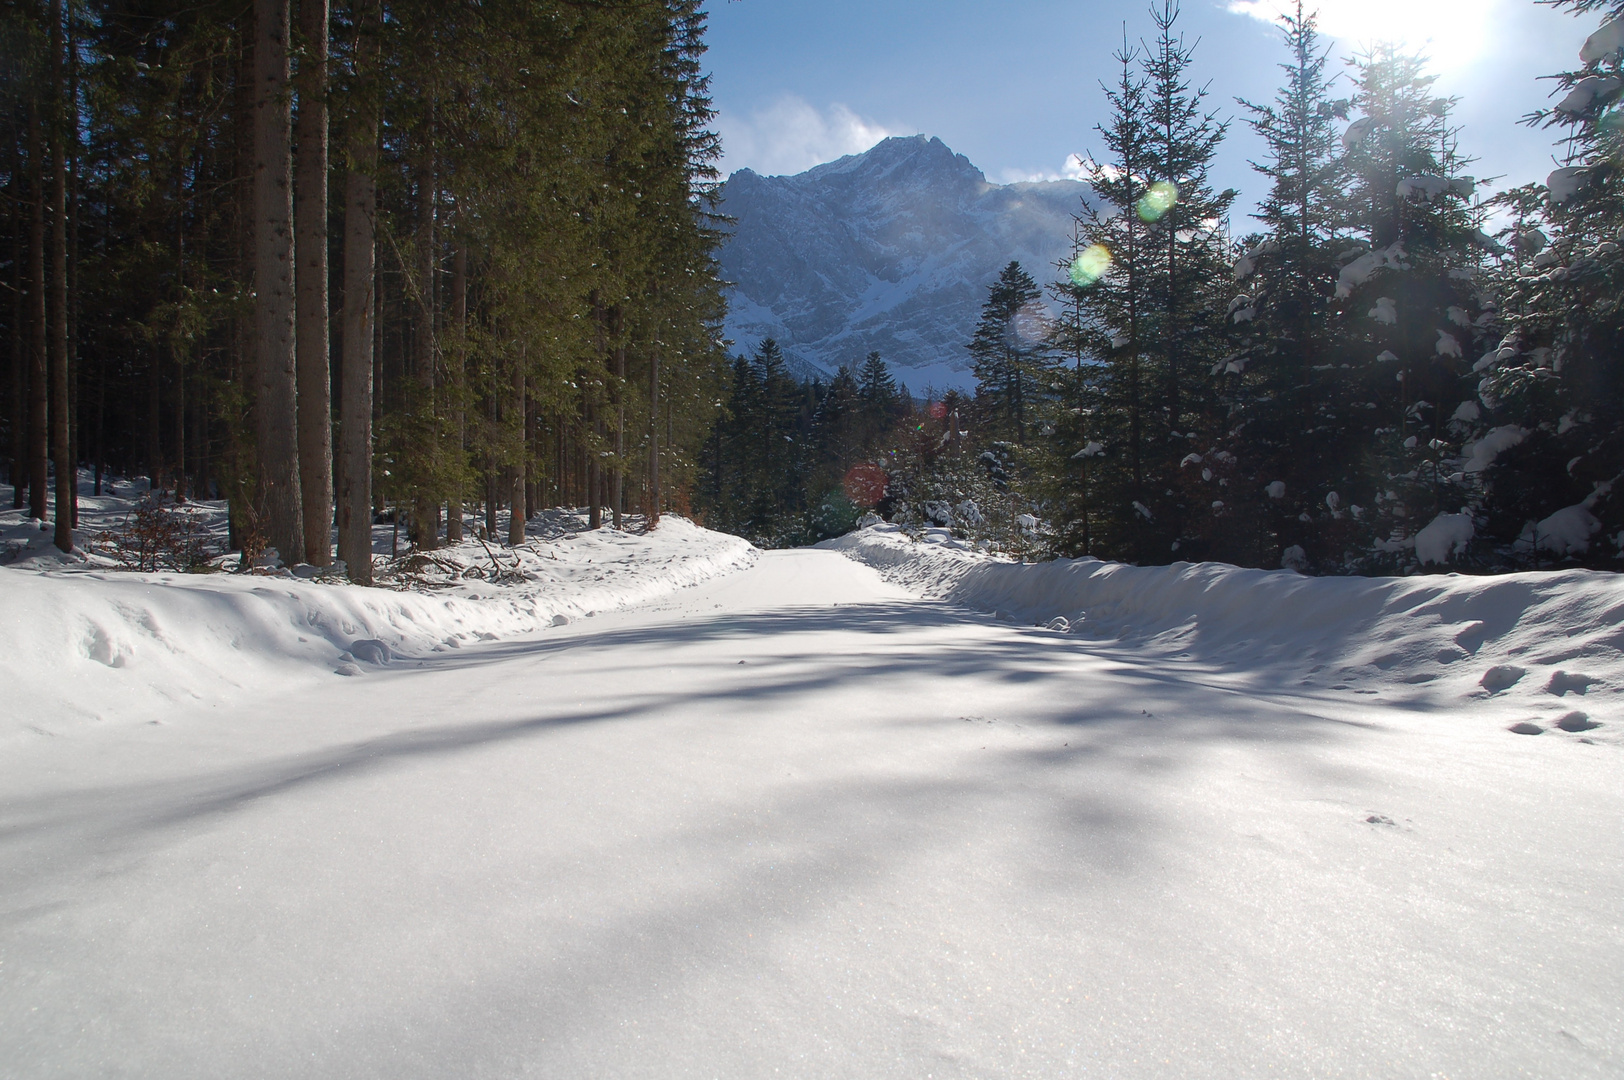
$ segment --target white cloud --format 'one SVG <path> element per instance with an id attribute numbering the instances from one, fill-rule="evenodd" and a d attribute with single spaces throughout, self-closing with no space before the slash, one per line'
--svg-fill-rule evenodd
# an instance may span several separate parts
<path id="1" fill-rule="evenodd" d="M 1058 171 L 1047 171 L 1033 172 L 1012 168 L 1005 168 L 1000 174 L 999 182 L 1006 184 L 1028 182 L 1046 182 L 1060 180 L 1087 180 L 1090 174 L 1090 165 L 1080 155 L 1073 153 L 1068 156 Z"/>
<path id="2" fill-rule="evenodd" d="M 1389 42 L 1428 53 L 1435 71 L 1444 72 L 1469 65 L 1480 59 L 1500 18 L 1507 0 L 1318 0 L 1304 5 L 1307 10 L 1317 13 L 1319 31 L 1355 47 Z M 1284 13 L 1296 14 L 1296 0 L 1228 0 L 1228 11 L 1274 23 Z"/>
<path id="3" fill-rule="evenodd" d="M 864 152 L 888 136 L 901 133 L 857 114 L 838 102 L 821 111 L 796 95 L 785 95 L 744 118 L 722 112 L 717 121 L 724 151 L 723 174 L 746 167 L 765 175 L 793 174 L 846 155 Z"/>

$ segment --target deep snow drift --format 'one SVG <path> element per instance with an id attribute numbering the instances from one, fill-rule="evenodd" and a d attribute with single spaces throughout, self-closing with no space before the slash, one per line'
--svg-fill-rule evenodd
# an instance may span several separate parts
<path id="1" fill-rule="evenodd" d="M 357 588 L 337 579 L 299 580 L 288 573 L 133 573 L 116 570 L 95 538 L 127 517 L 139 492 L 93 500 L 81 515 L 83 552 L 64 559 L 35 526 L 21 523 L 19 511 L 0 513 L 0 534 L 22 557 L 0 568 L 0 671 L 8 703 L 0 712 L 0 746 L 23 734 L 57 734 L 86 722 L 142 722 L 188 702 L 223 703 L 305 681 L 361 674 L 385 664 L 408 664 L 476 642 L 521 637 L 578 619 L 648 601 L 750 564 L 758 553 L 746 542 L 668 515 L 653 532 L 588 531 L 584 514 L 551 510 L 530 522 L 527 543 L 516 548 L 473 540 L 398 564 L 397 588 Z M 204 531 L 223 534 L 223 504 L 196 504 Z M 378 548 L 388 551 L 389 528 L 378 528 Z"/>
<path id="2" fill-rule="evenodd" d="M 913 541 L 892 525 L 879 525 L 821 544 L 865 563 L 912 591 L 1029 624 L 1128 647 L 1145 663 L 1191 660 L 1262 686 L 1378 690 L 1424 707 L 1494 703 L 1493 716 L 1514 712 L 1518 721 L 1581 730 L 1618 710 L 1624 691 L 1624 576 L 1580 570 L 1487 577 L 1428 575 L 1406 578 L 1308 578 L 1289 571 L 1259 571 L 1212 563 L 1141 568 L 1089 559 L 1022 564 L 981 555 L 937 528 Z M 1595 721 L 1583 713 L 1599 707 Z"/>

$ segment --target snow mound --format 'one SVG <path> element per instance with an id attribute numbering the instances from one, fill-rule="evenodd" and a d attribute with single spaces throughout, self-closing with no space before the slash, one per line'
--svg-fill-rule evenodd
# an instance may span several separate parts
<path id="1" fill-rule="evenodd" d="M 1384 685 L 1407 694 L 1442 692 L 1457 700 L 1498 696 L 1553 705 L 1583 677 L 1590 695 L 1624 693 L 1624 576 L 1582 570 L 1483 577 L 1432 575 L 1404 578 L 1308 578 L 1293 572 L 1245 569 L 1214 563 L 1143 567 L 1085 559 L 1020 564 L 977 553 L 950 537 L 928 536 L 918 543 L 882 524 L 822 544 L 879 570 L 887 579 L 911 591 L 1035 626 L 1067 625 L 1070 633 L 1132 644 L 1135 655 L 1204 662 L 1256 682 L 1335 679 L 1339 687 Z"/>
<path id="2" fill-rule="evenodd" d="M 470 644 L 540 632 L 594 614 L 644 603 L 754 563 L 758 553 L 746 542 L 668 515 L 648 534 L 560 527 L 579 516 L 554 510 L 531 525 L 545 533 L 517 549 L 471 542 L 425 555 L 410 589 L 362 588 L 335 581 L 307 581 L 288 575 L 141 573 L 86 569 L 0 567 L 0 677 L 7 686 L 8 708 L 0 713 L 0 743 L 21 736 L 62 734 L 62 726 L 103 720 L 152 721 L 184 702 L 225 704 L 246 694 L 284 690 L 292 681 L 360 675 Z"/>

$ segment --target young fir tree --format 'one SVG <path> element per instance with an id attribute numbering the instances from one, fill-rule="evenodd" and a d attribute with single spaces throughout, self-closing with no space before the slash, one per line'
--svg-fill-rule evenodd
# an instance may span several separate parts
<path id="1" fill-rule="evenodd" d="M 863 449 L 872 450 L 895 424 L 901 411 L 902 395 L 879 352 L 870 352 L 856 374 L 859 398 L 861 402 L 859 424 Z"/>
<path id="2" fill-rule="evenodd" d="M 1101 85 L 1111 109 L 1111 120 L 1095 128 L 1109 153 L 1104 163 L 1090 161 L 1089 181 L 1093 196 L 1075 220 L 1073 256 L 1059 290 L 1068 310 L 1061 343 L 1074 357 L 1067 414 L 1057 431 L 1059 467 L 1050 500 L 1066 515 L 1055 524 L 1059 554 L 1092 554 L 1132 560 L 1144 557 L 1157 546 L 1151 500 L 1151 458 L 1147 424 L 1152 371 L 1147 353 L 1156 332 L 1152 316 L 1149 225 L 1137 208 L 1148 193 L 1151 152 L 1146 81 L 1139 69 L 1139 51 L 1125 44 L 1114 56 L 1120 70 L 1115 85 Z M 1090 521 L 1079 525 L 1074 515 L 1087 505 Z"/>
<path id="3" fill-rule="evenodd" d="M 976 398 L 985 429 L 983 436 L 1025 447 L 1040 416 L 1053 361 L 1045 315 L 1040 304 L 1041 290 L 1018 262 L 1010 262 L 990 288 L 969 348 L 977 381 Z"/>
<path id="4" fill-rule="evenodd" d="M 1230 252 L 1223 226 L 1236 195 L 1233 190 L 1213 191 L 1208 174 L 1228 125 L 1204 109 L 1207 89 L 1193 86 L 1188 78 L 1194 49 L 1175 31 L 1180 9 L 1170 0 L 1151 12 L 1157 34 L 1145 53 L 1146 97 L 1149 107 L 1149 185 L 1135 212 L 1149 224 L 1151 295 L 1157 331 L 1150 348 L 1160 372 L 1156 432 L 1162 439 L 1159 472 L 1168 479 L 1165 489 L 1152 503 L 1172 537 L 1168 551 L 1180 557 L 1201 557 L 1208 515 L 1222 513 L 1228 503 L 1189 479 L 1185 464 L 1198 445 L 1208 445 L 1215 434 L 1212 364 L 1226 350 L 1223 304 L 1228 297 L 1222 283 L 1229 270 Z"/>
<path id="5" fill-rule="evenodd" d="M 1583 17 L 1601 15 L 1601 22 L 1579 48 L 1580 67 L 1556 76 L 1560 101 L 1527 117 L 1529 122 L 1562 132 L 1566 158 L 1542 188 L 1509 192 L 1499 200 L 1517 219 L 1508 233 L 1515 260 L 1502 282 L 1507 336 L 1478 363 L 1484 374 L 1479 391 L 1485 410 L 1480 439 L 1504 448 L 1485 471 L 1484 534 L 1513 566 L 1570 562 L 1613 569 L 1624 550 L 1624 499 L 1613 489 L 1624 473 L 1624 177 L 1617 166 L 1624 153 L 1624 4 L 1616 0 L 1555 0 L 1553 5 Z"/>
<path id="6" fill-rule="evenodd" d="M 1268 156 L 1252 165 L 1271 185 L 1255 216 L 1265 227 L 1234 265 L 1233 276 L 1242 292 L 1229 303 L 1228 312 L 1238 336 L 1234 351 L 1213 366 L 1228 408 L 1228 423 L 1217 447 L 1234 459 L 1202 462 L 1202 469 L 1228 480 L 1226 529 L 1215 530 L 1210 556 L 1252 565 L 1279 566 L 1285 550 L 1316 546 L 1300 515 L 1313 510 L 1314 495 L 1337 464 L 1349 461 L 1344 432 L 1334 426 L 1331 403 L 1344 399 L 1337 367 L 1324 362 L 1332 347 L 1329 318 L 1337 271 L 1333 214 L 1340 201 L 1336 119 L 1347 117 L 1349 102 L 1331 99 L 1326 52 L 1320 47 L 1315 18 L 1300 4 L 1280 21 L 1289 60 L 1280 65 L 1287 78 L 1272 102 L 1259 105 L 1242 100 L 1251 127 L 1265 141 Z"/>
<path id="7" fill-rule="evenodd" d="M 1341 254 L 1332 325 L 1339 351 L 1326 358 L 1346 380 L 1335 388 L 1337 413 L 1326 418 L 1349 458 L 1332 461 L 1312 494 L 1319 504 L 1300 513 L 1309 563 L 1324 569 L 1398 569 L 1441 560 L 1436 540 L 1447 534 L 1444 550 L 1452 559 L 1463 550 L 1469 527 L 1482 456 L 1467 444 L 1465 425 L 1478 409 L 1469 374 L 1476 345 L 1492 315 L 1474 282 L 1484 260 L 1481 210 L 1472 204 L 1473 180 L 1463 176 L 1449 117 L 1453 101 L 1434 96 L 1421 60 L 1385 46 L 1357 59 L 1354 107 L 1361 115 L 1343 134 L 1347 189 L 1338 224 L 1356 242 Z"/>

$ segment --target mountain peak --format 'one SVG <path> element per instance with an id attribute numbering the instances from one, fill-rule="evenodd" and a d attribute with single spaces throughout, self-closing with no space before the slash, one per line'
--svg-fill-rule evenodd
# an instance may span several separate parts
<path id="1" fill-rule="evenodd" d="M 950 178 L 963 183 L 986 184 L 986 177 L 966 157 L 951 150 L 940 138 L 918 134 L 910 136 L 893 136 L 885 138 L 864 152 L 846 156 L 813 168 L 799 176 L 817 182 L 826 182 L 837 177 L 849 175 L 871 181 L 880 180 L 895 173 L 910 178 L 925 176 L 938 180 Z"/>
<path id="2" fill-rule="evenodd" d="M 742 168 L 724 185 L 722 211 L 736 219 L 736 229 L 719 254 L 724 276 L 733 283 L 725 332 L 745 352 L 766 336 L 776 337 L 787 356 L 830 372 L 841 364 L 856 366 L 869 351 L 878 351 L 912 388 L 973 385 L 965 344 L 971 337 L 987 285 L 1012 258 L 1043 280 L 1069 250 L 1072 213 L 1081 209 L 1085 186 L 1071 181 L 1015 187 L 988 183 L 981 170 L 933 136 L 888 137 L 867 150 L 791 176 L 762 177 Z"/>

